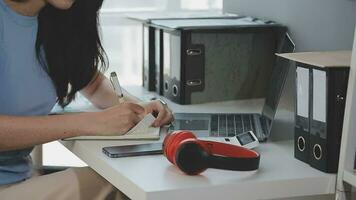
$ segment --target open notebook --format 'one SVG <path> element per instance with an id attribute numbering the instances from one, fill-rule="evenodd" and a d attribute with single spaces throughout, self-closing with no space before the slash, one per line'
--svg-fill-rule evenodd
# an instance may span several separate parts
<path id="1" fill-rule="evenodd" d="M 62 140 L 114 140 L 158 140 L 160 137 L 160 128 L 152 127 L 151 126 L 156 118 L 151 114 L 148 114 L 135 126 L 125 134 L 124 135 L 116 136 L 83 136 L 75 137 L 64 139 Z"/>

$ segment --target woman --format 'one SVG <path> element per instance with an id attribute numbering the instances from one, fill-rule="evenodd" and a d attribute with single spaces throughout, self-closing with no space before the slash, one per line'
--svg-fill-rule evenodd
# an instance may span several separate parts
<path id="1" fill-rule="evenodd" d="M 32 171 L 31 159 L 29 155 L 33 146 L 64 138 L 76 136 L 101 134 L 106 135 L 123 134 L 140 121 L 145 114 L 154 112 L 159 114 L 153 126 L 160 126 L 168 123 L 173 119 L 170 110 L 157 100 L 145 104 L 127 103 L 120 103 L 111 87 L 109 82 L 100 72 L 99 66 L 105 69 L 105 55 L 99 39 L 97 25 L 97 13 L 103 0 L 46 0 L 0 0 L 0 153 L 0 199 L 108 199 L 115 196 L 119 199 L 120 193 L 115 191 L 112 186 L 89 168 L 71 169 L 49 175 L 34 177 Z M 96 106 L 104 110 L 100 112 L 57 116 L 47 116 L 57 101 L 63 108 L 73 100 L 76 92 L 80 92 Z"/>

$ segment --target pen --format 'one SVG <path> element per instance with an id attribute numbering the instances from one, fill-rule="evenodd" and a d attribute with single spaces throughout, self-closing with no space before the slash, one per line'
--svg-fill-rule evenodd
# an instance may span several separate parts
<path id="1" fill-rule="evenodd" d="M 111 72 L 110 76 L 110 80 L 115 92 L 119 98 L 119 102 L 122 103 L 123 101 L 123 97 L 124 97 L 120 86 L 118 78 L 116 72 Z"/>

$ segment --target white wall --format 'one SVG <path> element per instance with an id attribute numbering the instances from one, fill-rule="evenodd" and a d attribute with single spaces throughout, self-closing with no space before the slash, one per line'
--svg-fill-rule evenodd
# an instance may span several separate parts
<path id="1" fill-rule="evenodd" d="M 103 11 L 119 11 L 123 12 L 132 11 L 138 11 L 143 10 L 147 11 L 152 10 L 150 11 L 163 10 L 199 10 L 218 9 L 222 9 L 222 0 L 105 0 L 103 6 Z"/>
<path id="2" fill-rule="evenodd" d="M 287 25 L 295 42 L 297 47 L 297 51 L 339 50 L 344 49 L 351 50 L 352 46 L 353 36 L 356 19 L 356 0 L 263 0 L 224 0 L 223 11 L 234 12 L 244 15 L 250 15 L 258 17 L 270 19 Z"/>

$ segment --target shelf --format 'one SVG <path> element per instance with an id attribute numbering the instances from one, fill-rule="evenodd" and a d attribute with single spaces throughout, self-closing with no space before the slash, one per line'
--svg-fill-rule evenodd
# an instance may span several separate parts
<path id="1" fill-rule="evenodd" d="M 344 170 L 343 176 L 343 180 L 349 184 L 355 187 L 356 187 L 356 172 L 347 170 Z"/>

